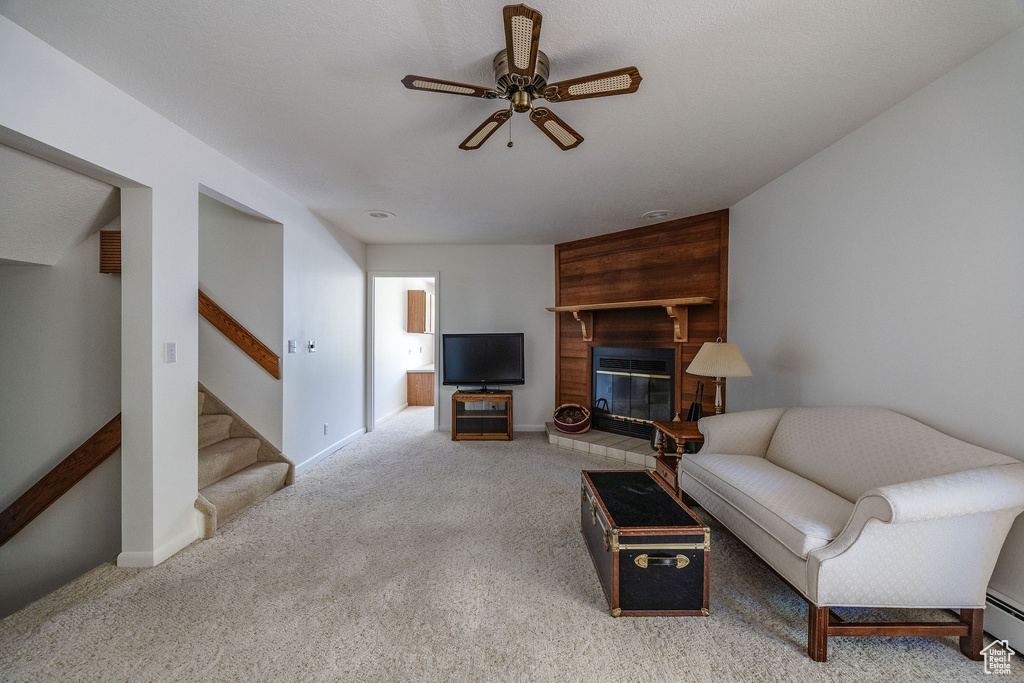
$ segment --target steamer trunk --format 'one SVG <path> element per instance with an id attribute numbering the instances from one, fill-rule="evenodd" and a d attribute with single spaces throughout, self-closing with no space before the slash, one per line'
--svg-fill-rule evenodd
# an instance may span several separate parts
<path id="1" fill-rule="evenodd" d="M 581 529 L 613 616 L 707 616 L 709 604 L 709 529 L 660 482 L 647 471 L 582 471 L 581 476 Z"/>

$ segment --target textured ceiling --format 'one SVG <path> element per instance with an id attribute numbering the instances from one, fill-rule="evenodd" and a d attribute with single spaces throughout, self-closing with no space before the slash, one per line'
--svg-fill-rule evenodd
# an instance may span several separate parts
<path id="1" fill-rule="evenodd" d="M 500 3 L 475 0 L 374 0 L 365 2 L 250 0 L 53 0 L 0 0 L 1 13 L 367 243 L 552 243 L 639 225 L 643 211 L 665 208 L 683 216 L 730 206 L 1024 24 L 1021 0 L 638 0 L 535 0 L 530 4 L 545 14 L 539 47 L 551 57 L 551 82 L 635 64 L 644 78 L 637 94 L 554 104 L 550 108 L 586 139 L 579 148 L 563 153 L 520 113 L 512 119 L 513 148 L 507 148 L 508 123 L 478 151 L 464 152 L 456 146 L 501 105 L 492 101 L 406 90 L 399 80 L 409 73 L 492 87 L 491 59 L 504 45 Z M 396 213 L 386 222 L 363 215 L 372 208 Z"/>
<path id="2" fill-rule="evenodd" d="M 71 248 L 108 223 L 120 213 L 119 191 L 115 187 L 0 144 L 0 265 L 23 264 L 54 265 Z"/>

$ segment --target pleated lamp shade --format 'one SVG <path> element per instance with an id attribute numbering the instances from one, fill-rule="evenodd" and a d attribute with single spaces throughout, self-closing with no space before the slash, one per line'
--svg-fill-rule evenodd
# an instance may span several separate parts
<path id="1" fill-rule="evenodd" d="M 743 377 L 752 376 L 752 371 L 737 348 L 735 344 L 718 341 L 704 343 L 686 370 L 687 373 L 699 376 L 718 377 Z"/>

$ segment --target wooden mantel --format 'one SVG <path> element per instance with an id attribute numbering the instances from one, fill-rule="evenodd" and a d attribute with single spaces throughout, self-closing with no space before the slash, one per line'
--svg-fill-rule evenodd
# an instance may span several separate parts
<path id="1" fill-rule="evenodd" d="M 559 313 L 564 312 L 572 313 L 574 318 L 580 322 L 584 341 L 593 341 L 593 311 L 651 307 L 664 307 L 668 315 L 673 319 L 674 327 L 673 341 L 679 343 L 686 342 L 688 338 L 688 307 L 696 305 L 706 305 L 714 303 L 715 299 L 707 297 L 685 297 L 681 298 L 659 299 L 549 307 L 545 310 Z"/>

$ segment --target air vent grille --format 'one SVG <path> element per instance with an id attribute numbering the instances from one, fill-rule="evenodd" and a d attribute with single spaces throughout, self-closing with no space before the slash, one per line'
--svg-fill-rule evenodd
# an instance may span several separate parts
<path id="1" fill-rule="evenodd" d="M 654 372 L 669 373 L 672 369 L 667 361 L 661 360 L 618 358 L 600 358 L 598 363 L 599 369 L 649 373 Z"/>

